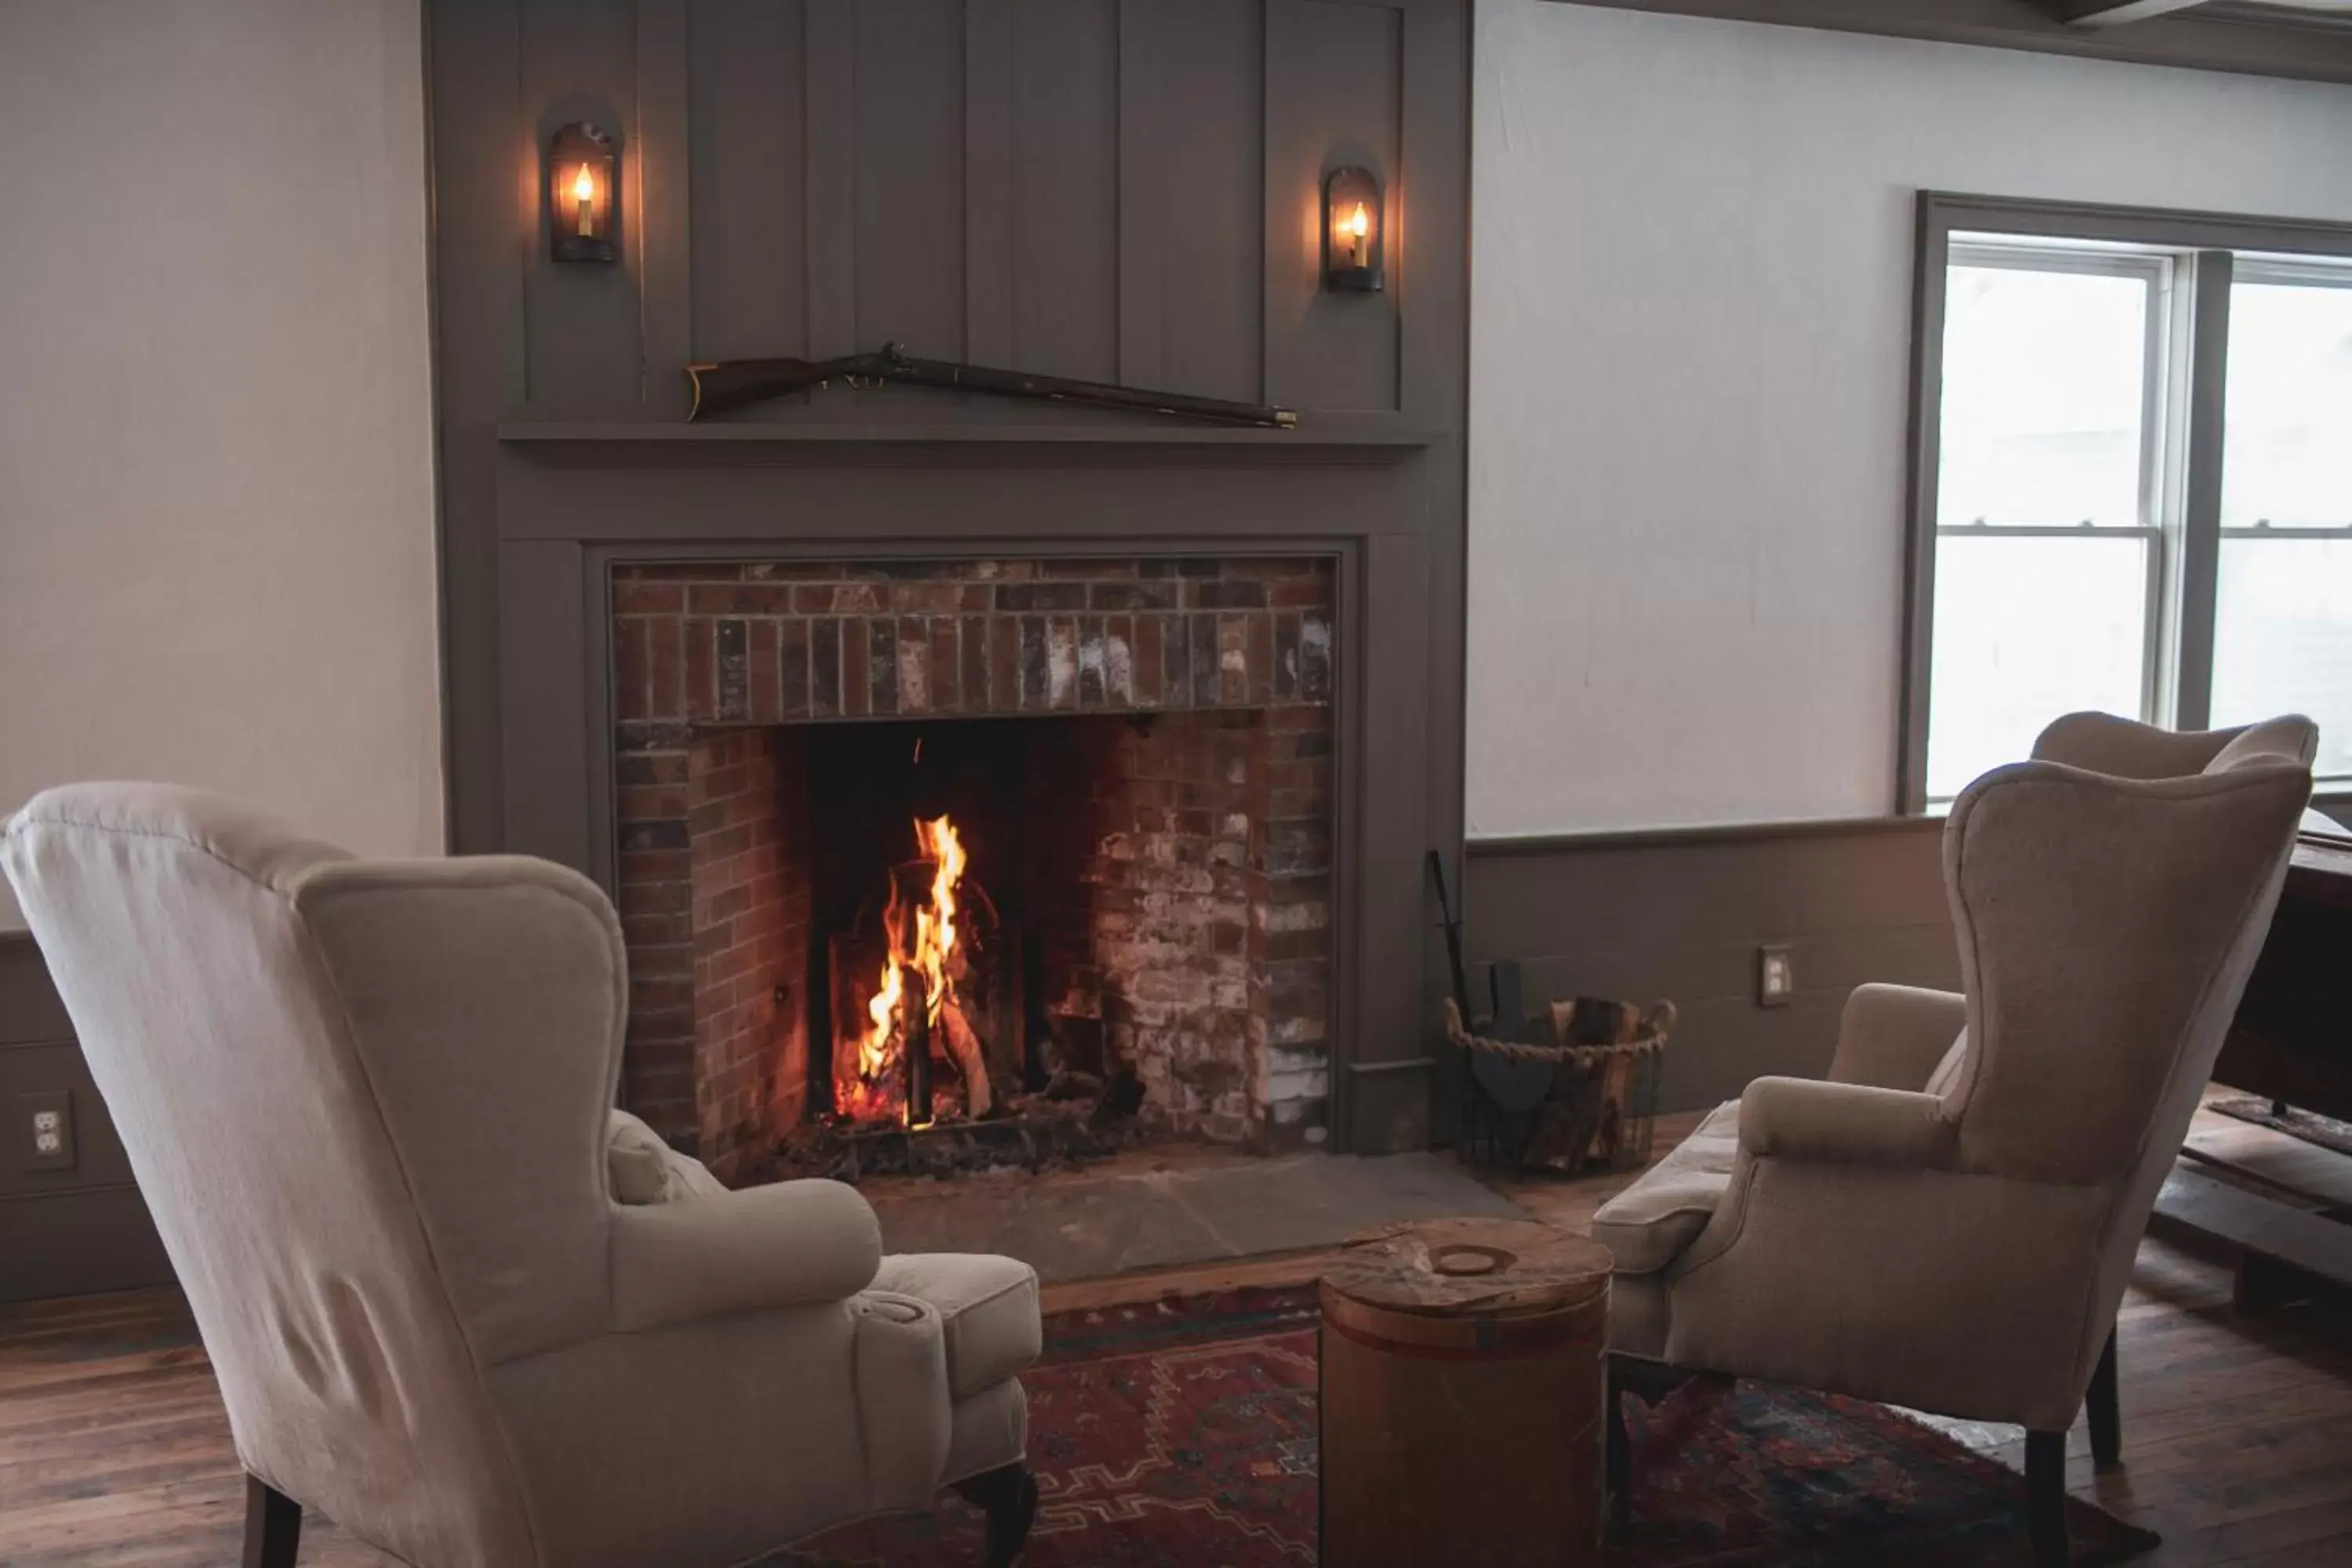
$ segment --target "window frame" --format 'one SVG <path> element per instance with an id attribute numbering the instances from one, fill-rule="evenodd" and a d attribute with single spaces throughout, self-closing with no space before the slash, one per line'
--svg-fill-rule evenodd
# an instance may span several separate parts
<path id="1" fill-rule="evenodd" d="M 2221 461 L 2231 288 L 2241 251 L 2250 273 L 2291 269 L 2297 256 L 2352 260 L 2352 225 L 2145 207 L 2013 199 L 1922 190 L 1916 203 L 1911 363 L 1901 702 L 1896 758 L 1897 811 L 1906 816 L 1927 814 L 1927 760 L 1932 670 L 1946 289 L 1955 245 L 1969 253 L 1987 235 L 2022 250 L 2040 241 L 2138 247 L 2173 257 L 2172 320 L 2165 335 L 2174 350 L 2159 378 L 2149 375 L 2149 394 L 2179 400 L 2166 423 L 2180 434 L 2162 457 L 2163 473 L 2143 477 L 2143 527 L 2155 526 L 2146 709 L 2182 730 L 2208 727 L 2219 572 Z M 2352 781 L 2333 781 L 2318 797 L 2352 800 Z M 2161 436 L 2144 429 L 2143 447 Z"/>

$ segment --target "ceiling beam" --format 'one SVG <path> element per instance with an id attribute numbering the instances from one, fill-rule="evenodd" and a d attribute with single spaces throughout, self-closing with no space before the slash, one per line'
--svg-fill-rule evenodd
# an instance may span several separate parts
<path id="1" fill-rule="evenodd" d="M 2072 26 L 2084 27 L 2105 27 L 2136 22 L 2192 7 L 2203 0 L 2052 0 L 2051 8 L 2059 19 Z"/>
<path id="2" fill-rule="evenodd" d="M 1557 0 L 1570 4 L 2048 53 L 2140 64 L 2352 85 L 2352 13 L 2212 1 L 2127 26 L 2070 26 L 2053 14 L 2062 0 Z"/>

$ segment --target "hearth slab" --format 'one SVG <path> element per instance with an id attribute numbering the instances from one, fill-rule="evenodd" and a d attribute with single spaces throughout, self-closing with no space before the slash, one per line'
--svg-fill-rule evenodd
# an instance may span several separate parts
<path id="1" fill-rule="evenodd" d="M 1097 1175 L 1039 1180 L 1017 1173 L 874 1195 L 887 1251 L 978 1251 L 1001 1253 L 1028 1261 L 1048 1284 L 1339 1244 L 1358 1231 L 1385 1224 L 1448 1216 L 1527 1218 L 1523 1210 L 1477 1183 L 1444 1156 L 1417 1152 L 1376 1158 L 1304 1154 L 1199 1168 L 1150 1171 L 1109 1170 Z"/>

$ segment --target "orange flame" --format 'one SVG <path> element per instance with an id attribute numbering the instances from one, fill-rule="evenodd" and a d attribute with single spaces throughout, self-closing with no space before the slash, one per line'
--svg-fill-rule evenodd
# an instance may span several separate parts
<path id="1" fill-rule="evenodd" d="M 909 910 L 901 902 L 894 878 L 884 921 L 890 951 L 866 1008 L 868 1024 L 857 1045 L 855 1078 L 836 1084 L 836 1109 L 856 1116 L 870 1116 L 889 1110 L 901 1101 L 897 1069 L 903 1053 L 907 973 L 910 968 L 923 975 L 927 1021 L 936 1028 L 945 1006 L 954 995 L 960 938 L 958 889 L 969 859 L 949 816 L 913 822 L 919 854 L 934 867 L 927 901 Z"/>

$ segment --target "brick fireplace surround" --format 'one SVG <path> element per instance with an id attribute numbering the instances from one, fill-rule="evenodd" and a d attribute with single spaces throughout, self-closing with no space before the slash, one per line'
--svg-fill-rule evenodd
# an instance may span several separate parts
<path id="1" fill-rule="evenodd" d="M 812 1040 L 811 998 L 826 973 L 811 904 L 811 768 L 827 765 L 820 729 L 852 722 L 1011 721 L 1024 725 L 1026 878 L 1051 889 L 1037 923 L 1053 1031 L 1139 1075 L 1149 1124 L 1163 1132 L 1268 1147 L 1294 1143 L 1326 1118 L 1330 986 L 1333 560 L 1228 557 L 617 564 L 611 570 L 617 897 L 629 948 L 632 991 L 623 1096 L 631 1108 L 725 1173 L 809 1110 L 813 1048 L 820 1083 L 830 1046 Z"/>

